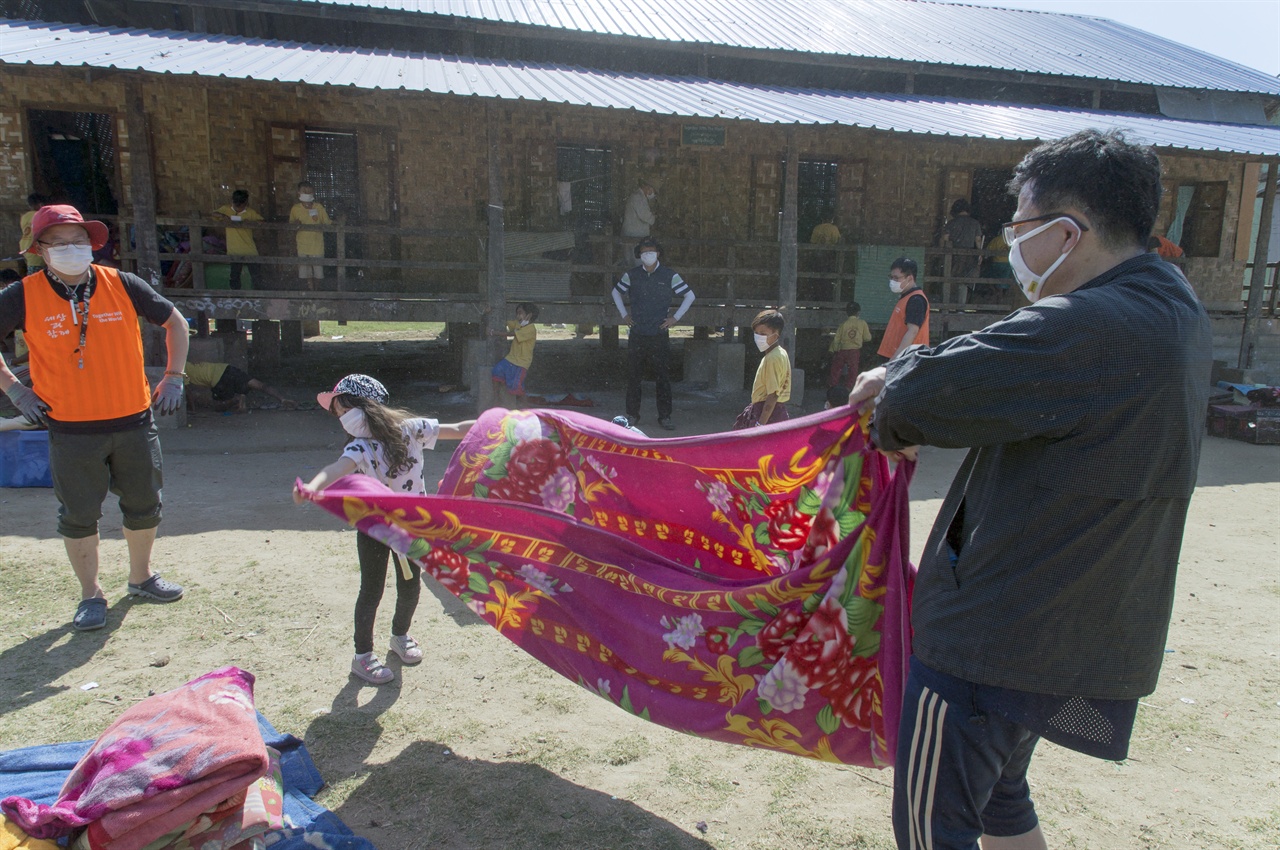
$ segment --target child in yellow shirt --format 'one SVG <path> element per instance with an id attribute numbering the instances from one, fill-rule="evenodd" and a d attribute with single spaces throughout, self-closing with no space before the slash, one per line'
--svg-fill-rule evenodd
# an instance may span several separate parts
<path id="1" fill-rule="evenodd" d="M 846 390 L 851 387 L 860 370 L 860 350 L 871 338 L 871 332 L 866 322 L 860 318 L 860 306 L 857 301 L 848 303 L 847 310 L 848 317 L 836 332 L 829 347 L 832 357 L 828 381 L 828 387 L 843 386 Z"/>
<path id="2" fill-rule="evenodd" d="M 760 312 L 754 319 L 752 325 L 754 340 L 757 347 L 764 355 L 759 364 L 752 390 L 751 402 L 738 417 L 733 430 L 765 425 L 790 419 L 787 404 L 791 395 L 791 366 L 788 353 L 781 346 L 781 333 L 785 326 L 785 321 L 780 311 L 769 309 Z"/>
<path id="3" fill-rule="evenodd" d="M 540 311 L 536 304 L 525 302 L 516 306 L 516 320 L 506 322 L 507 333 L 512 340 L 507 356 L 493 367 L 491 374 L 496 387 L 499 406 L 511 409 L 516 407 L 520 397 L 525 396 L 524 379 L 531 362 L 537 334 L 534 323 Z"/>
<path id="4" fill-rule="evenodd" d="M 310 229 L 308 225 L 328 225 L 332 223 L 323 205 L 315 202 L 314 187 L 309 182 L 300 182 L 298 186 L 298 203 L 294 204 L 290 211 L 289 222 L 302 226 L 296 236 L 297 253 L 299 257 L 325 257 L 324 233 L 318 229 Z M 308 289 L 315 289 L 314 281 L 325 278 L 325 266 L 304 264 L 298 268 L 300 279 L 308 281 Z"/>

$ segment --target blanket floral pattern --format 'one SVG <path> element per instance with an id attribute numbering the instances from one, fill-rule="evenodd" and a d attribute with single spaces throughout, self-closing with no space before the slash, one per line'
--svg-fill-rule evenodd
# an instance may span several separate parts
<path id="1" fill-rule="evenodd" d="M 397 495 L 364 476 L 350 476 L 312 497 L 321 506 L 423 565 L 423 572 L 464 601 L 479 617 L 548 666 L 629 712 L 688 734 L 835 762 L 872 766 L 891 765 L 909 647 L 908 611 L 912 569 L 907 562 L 907 465 L 892 476 L 884 458 L 866 445 L 865 424 L 844 411 L 823 412 L 762 429 L 656 441 L 578 412 L 490 410 L 482 416 L 455 453 L 436 496 Z"/>

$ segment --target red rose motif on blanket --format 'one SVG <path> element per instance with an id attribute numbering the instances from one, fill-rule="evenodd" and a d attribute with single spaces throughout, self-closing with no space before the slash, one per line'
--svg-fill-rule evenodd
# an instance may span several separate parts
<path id="1" fill-rule="evenodd" d="M 828 549 L 835 545 L 839 540 L 839 526 L 829 508 L 822 508 L 814 519 L 808 536 L 802 550 L 802 561 L 811 562 Z"/>
<path id="2" fill-rule="evenodd" d="M 742 522 L 746 522 L 750 520 L 750 513 L 747 509 L 747 501 L 745 497 L 739 493 L 733 496 L 732 504 L 738 518 Z"/>
<path id="3" fill-rule="evenodd" d="M 881 704 L 883 684 L 879 676 L 875 662 L 860 656 L 851 659 L 843 675 L 820 689 L 821 695 L 828 700 L 836 717 L 846 726 L 863 731 L 874 731 L 873 727 L 882 727 L 883 721 L 874 709 Z M 875 728 L 876 733 L 883 736 L 883 728 Z"/>
<path id="4" fill-rule="evenodd" d="M 787 550 L 798 550 L 804 545 L 813 521 L 813 515 L 796 513 L 794 500 L 771 502 L 763 511 L 769 519 L 768 530 L 770 541 L 779 548 Z"/>
<path id="5" fill-rule="evenodd" d="M 804 617 L 797 611 L 789 609 L 782 611 L 759 632 L 756 637 L 757 644 L 767 663 L 774 664 L 780 660 L 795 641 L 797 635 L 804 624 Z"/>
<path id="6" fill-rule="evenodd" d="M 448 548 L 436 548 L 431 550 L 423 560 L 427 572 L 451 593 L 458 595 L 467 590 L 470 576 L 470 561 L 463 555 Z"/>
<path id="7" fill-rule="evenodd" d="M 722 655 L 729 651 L 730 646 L 726 629 L 720 627 L 716 627 L 707 631 L 704 637 L 704 640 L 709 651 L 716 655 Z"/>
<path id="8" fill-rule="evenodd" d="M 543 501 L 541 490 L 554 471 L 566 463 L 559 445 L 548 439 L 540 438 L 519 442 L 512 450 L 506 466 L 507 476 L 493 485 L 489 492 L 491 498 L 541 505 Z"/>
<path id="9" fill-rule="evenodd" d="M 834 598 L 827 598 L 812 615 L 806 628 L 787 653 L 788 662 L 798 673 L 803 682 L 810 688 L 820 688 L 842 677 L 850 662 L 854 644 L 847 632 L 847 621 L 844 609 Z"/>

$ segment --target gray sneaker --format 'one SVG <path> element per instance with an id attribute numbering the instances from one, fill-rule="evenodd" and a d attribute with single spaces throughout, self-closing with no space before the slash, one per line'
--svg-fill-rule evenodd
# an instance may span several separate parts
<path id="1" fill-rule="evenodd" d="M 419 645 L 412 636 L 406 634 L 402 636 L 391 635 L 389 650 L 399 657 L 404 665 L 415 665 L 423 661 L 423 653 Z"/>
<path id="2" fill-rule="evenodd" d="M 182 598 L 184 591 L 183 586 L 165 580 L 158 574 L 154 574 L 142 584 L 127 583 L 127 595 L 139 597 L 162 603 L 174 602 Z"/>
<path id="3" fill-rule="evenodd" d="M 392 681 L 395 677 L 394 672 L 384 666 L 375 654 L 369 653 L 363 656 L 358 654 L 354 656 L 351 667 L 352 674 L 365 681 L 377 685 L 381 685 Z"/>

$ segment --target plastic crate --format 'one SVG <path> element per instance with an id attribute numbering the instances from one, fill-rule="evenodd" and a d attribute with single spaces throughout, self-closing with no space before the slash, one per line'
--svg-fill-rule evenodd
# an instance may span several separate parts
<path id="1" fill-rule="evenodd" d="M 51 471 L 49 462 L 48 431 L 12 431 L 0 432 L 0 487 L 52 487 Z"/>

